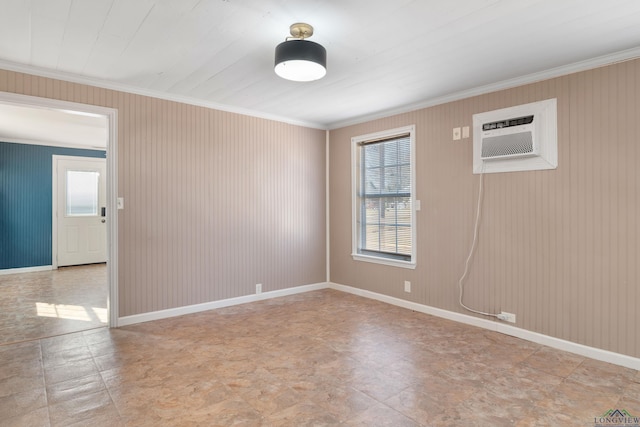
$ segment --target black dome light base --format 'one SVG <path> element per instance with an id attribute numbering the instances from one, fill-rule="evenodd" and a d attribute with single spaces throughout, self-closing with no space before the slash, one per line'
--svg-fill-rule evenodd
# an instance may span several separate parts
<path id="1" fill-rule="evenodd" d="M 305 40 L 303 39 L 313 34 L 313 28 L 307 24 L 293 24 L 290 29 L 292 36 L 300 38 L 288 40 L 279 44 L 275 50 L 275 65 L 274 69 L 277 75 L 288 80 L 303 82 L 318 80 L 326 75 L 326 49 L 321 45 L 317 43 Z"/>

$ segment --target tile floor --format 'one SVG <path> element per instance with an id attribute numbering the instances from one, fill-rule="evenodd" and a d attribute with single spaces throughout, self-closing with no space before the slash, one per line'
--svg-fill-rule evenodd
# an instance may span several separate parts
<path id="1" fill-rule="evenodd" d="M 106 264 L 91 265 L 61 268 L 51 271 L 6 275 L 0 275 L 0 344 L 4 344 L 80 331 L 107 325 L 107 297 L 108 293 Z"/>
<path id="2" fill-rule="evenodd" d="M 13 426 L 463 426 L 594 426 L 594 418 L 613 408 L 625 409 L 632 414 L 640 414 L 640 372 L 588 359 L 485 330 L 479 329 L 333 290 L 323 290 L 110 330 L 104 328 L 0 347 L 0 426 Z"/>

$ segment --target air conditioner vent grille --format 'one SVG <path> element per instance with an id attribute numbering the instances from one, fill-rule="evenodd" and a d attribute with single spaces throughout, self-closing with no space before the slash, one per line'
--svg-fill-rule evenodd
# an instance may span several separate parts
<path id="1" fill-rule="evenodd" d="M 497 159 L 507 157 L 514 157 L 534 155 L 533 138 L 531 131 L 521 132 L 521 133 L 488 137 L 483 138 L 481 153 L 481 158 L 486 160 L 491 159 Z"/>

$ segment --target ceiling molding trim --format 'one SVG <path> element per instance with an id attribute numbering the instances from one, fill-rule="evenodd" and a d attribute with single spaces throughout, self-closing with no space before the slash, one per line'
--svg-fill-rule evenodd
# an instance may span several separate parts
<path id="1" fill-rule="evenodd" d="M 105 81 L 100 79 L 82 76 L 76 74 L 53 70 L 2 60 L 0 60 L 0 69 L 54 79 L 128 93 L 208 108 L 226 112 L 280 122 L 292 125 L 323 130 L 327 130 L 327 126 L 319 123 L 302 121 L 261 112 L 259 111 L 226 105 L 194 98 L 134 87 L 126 84 Z"/>
<path id="2" fill-rule="evenodd" d="M 631 49 L 625 50 L 570 64 L 487 85 L 458 92 L 393 109 L 386 110 L 355 118 L 342 121 L 338 121 L 328 124 L 329 130 L 333 130 L 374 120 L 414 111 L 447 103 L 516 87 L 601 67 L 640 58 L 640 46 Z"/>
<path id="3" fill-rule="evenodd" d="M 0 65 L 1 69 L 82 84 L 176 102 L 259 118 L 276 121 L 298 126 L 323 130 L 333 130 L 361 123 L 464 99 L 537 82 L 570 74 L 630 60 L 640 58 L 640 46 L 625 50 L 515 78 L 438 97 L 392 109 L 384 110 L 350 119 L 325 124 L 312 122 L 301 121 L 248 109 L 221 104 L 178 95 L 169 94 L 152 90 L 137 88 L 126 84 L 110 82 L 98 79 L 1 60 Z"/>

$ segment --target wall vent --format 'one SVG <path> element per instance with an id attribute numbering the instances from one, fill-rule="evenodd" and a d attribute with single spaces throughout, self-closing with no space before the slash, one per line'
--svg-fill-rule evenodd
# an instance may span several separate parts
<path id="1" fill-rule="evenodd" d="M 556 99 L 542 101 L 473 115 L 474 141 L 474 156 L 473 173 L 479 173 L 508 172 L 513 171 L 552 169 L 557 168 L 557 112 Z"/>

